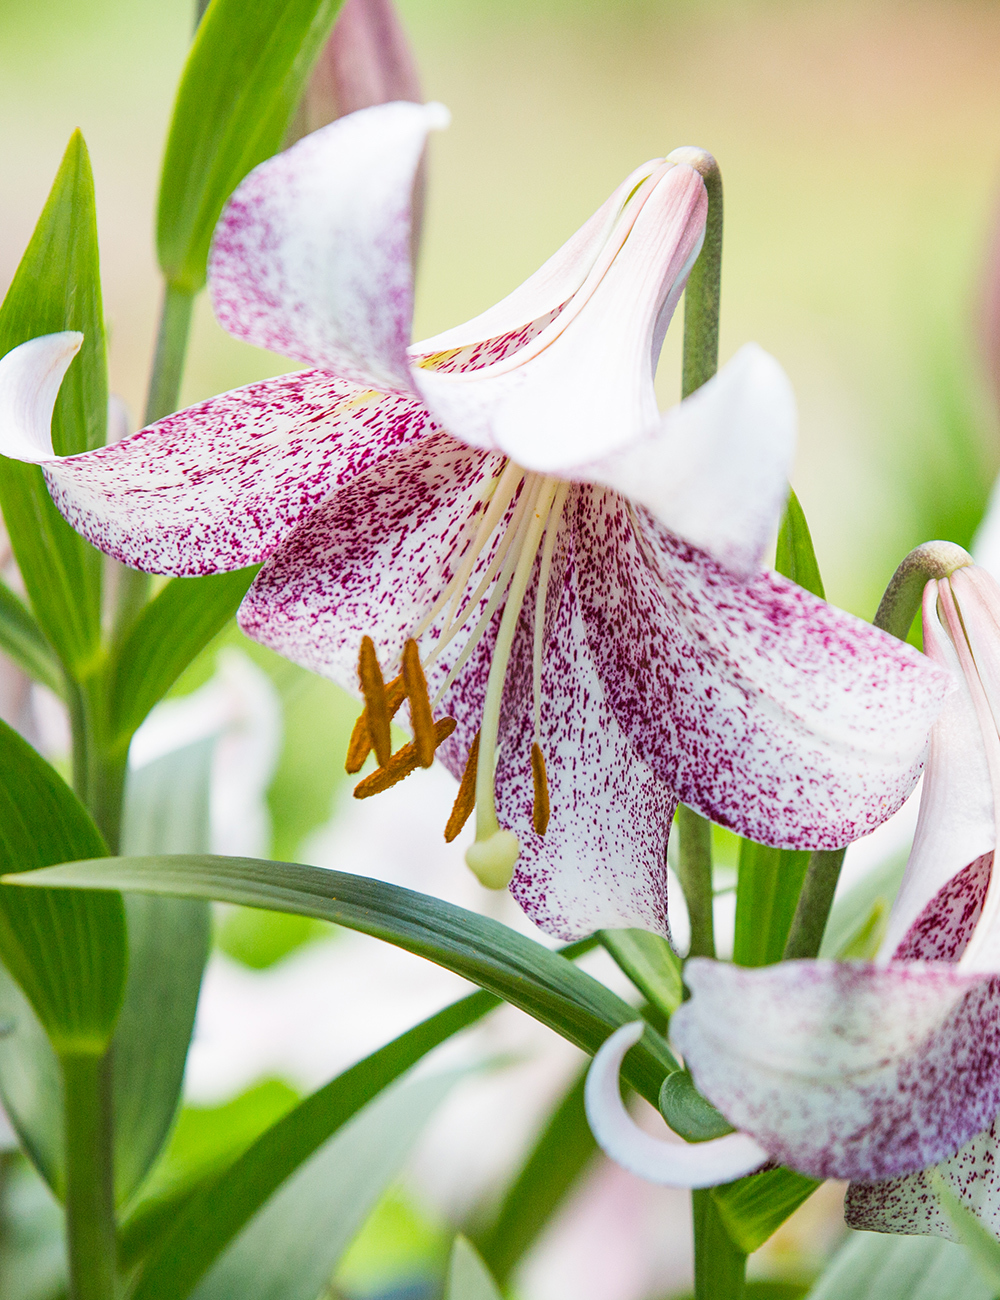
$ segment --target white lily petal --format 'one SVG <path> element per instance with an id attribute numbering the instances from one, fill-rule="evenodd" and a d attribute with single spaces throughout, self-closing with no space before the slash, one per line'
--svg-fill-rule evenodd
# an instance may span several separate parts
<path id="1" fill-rule="evenodd" d="M 777 526 L 785 500 L 796 440 L 796 407 L 791 385 L 779 363 L 755 344 L 747 344 L 706 385 L 663 416 L 656 431 L 598 461 L 570 472 L 570 477 L 605 484 L 648 508 L 671 532 L 705 552 L 736 576 L 746 577 L 758 570 L 766 547 Z"/>
<path id="2" fill-rule="evenodd" d="M 628 1114 L 621 1099 L 619 1077 L 622 1062 L 629 1049 L 641 1039 L 644 1027 L 641 1021 L 622 1026 L 607 1039 L 595 1056 L 588 1074 L 585 1090 L 585 1103 L 587 1118 L 598 1144 L 617 1163 L 634 1174 L 656 1184 L 686 1188 L 704 1188 L 730 1181 L 752 1172 L 770 1160 L 768 1153 L 746 1134 L 738 1132 L 697 1144 L 669 1143 L 656 1139 L 639 1128 Z"/>
<path id="3" fill-rule="evenodd" d="M 937 614 L 937 585 L 931 582 L 925 590 L 923 620 L 925 654 L 952 673 L 955 683 L 932 730 L 916 831 L 904 878 L 889 917 L 878 960 L 881 965 L 889 961 L 917 917 L 943 887 L 965 867 L 995 846 L 995 831 L 992 787 L 980 728 L 970 691 L 953 645 Z"/>
<path id="4" fill-rule="evenodd" d="M 82 345 L 84 335 L 76 331 L 66 331 L 30 339 L 0 358 L 0 454 L 29 463 L 43 463 L 55 457 L 51 437 L 51 418 L 60 386 L 70 364 Z"/>
<path id="5" fill-rule="evenodd" d="M 232 335 L 257 346 L 335 371 L 340 376 L 380 388 L 411 389 L 405 355 L 411 327 L 413 289 L 410 250 L 413 184 L 428 132 L 448 125 L 448 111 L 441 105 L 400 102 L 360 110 L 336 121 L 259 166 L 240 184 L 222 215 L 213 240 L 209 277 L 217 318 Z"/>

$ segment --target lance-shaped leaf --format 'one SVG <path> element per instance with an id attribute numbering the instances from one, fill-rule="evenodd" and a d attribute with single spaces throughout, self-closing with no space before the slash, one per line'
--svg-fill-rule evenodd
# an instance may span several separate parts
<path id="1" fill-rule="evenodd" d="M 502 1300 L 499 1288 L 479 1254 L 466 1238 L 459 1236 L 455 1240 L 451 1256 L 445 1300 Z"/>
<path id="2" fill-rule="evenodd" d="M 4 583 L 0 581 L 0 648 L 19 669 L 57 694 L 62 694 L 65 684 L 58 660 L 34 617 L 15 593 Z"/>
<path id="3" fill-rule="evenodd" d="M 165 154 L 159 198 L 157 241 L 160 264 L 170 284 L 192 294 L 204 285 L 210 238 L 227 197 L 250 169 L 279 150 L 318 54 L 333 25 L 341 0 L 263 0 L 248 7 L 243 0 L 214 0 L 201 21 L 180 83 Z"/>
<path id="4" fill-rule="evenodd" d="M 11 350 L 40 335 L 74 330 L 83 335 L 80 350 L 63 380 L 52 416 L 51 449 L 58 455 L 70 455 L 104 445 L 107 423 L 107 380 L 93 183 L 88 154 L 79 131 L 72 136 L 45 207 L 0 309 L 0 368 Z M 101 557 L 63 521 L 53 505 L 39 466 L 0 458 L 0 501 L 14 552 L 39 625 L 68 668 L 82 670 L 89 666 L 100 638 L 101 596 Z M 0 421 L 9 426 L 16 412 L 0 408 Z M 16 384 L 7 388 L 8 401 L 17 400 Z M 39 432 L 47 442 L 47 429 Z"/>
<path id="5" fill-rule="evenodd" d="M 125 977 L 125 929 L 122 899 L 111 892 L 93 895 L 44 891 L 36 897 L 6 888 L 0 890 L 0 956 L 24 991 L 58 1052 L 102 1053 L 106 1047 L 117 1019 Z M 87 812 L 54 770 L 10 728 L 0 722 L 0 862 L 23 871 L 46 866 L 72 852 L 104 852 L 103 841 Z"/>
<path id="6" fill-rule="evenodd" d="M 623 1000 L 558 954 L 495 921 L 428 896 L 360 876 L 297 864 L 231 857 L 179 855 L 143 858 L 114 858 L 70 863 L 46 871 L 44 878 L 33 873 L 16 878 L 18 884 L 115 889 L 208 898 L 316 917 L 383 939 L 450 969 L 524 1010 L 588 1052 L 595 1052 L 611 1030 L 635 1021 L 635 1012 Z M 629 1084 L 655 1104 L 664 1075 L 680 1068 L 661 1037 L 648 1027 L 640 1043 L 628 1054 L 623 1075 Z"/>

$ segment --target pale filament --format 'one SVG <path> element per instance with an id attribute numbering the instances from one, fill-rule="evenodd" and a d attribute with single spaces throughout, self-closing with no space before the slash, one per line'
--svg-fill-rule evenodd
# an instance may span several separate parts
<path id="1" fill-rule="evenodd" d="M 533 682 L 534 740 L 540 747 L 541 701 L 541 678 L 544 638 L 544 630 L 547 596 L 555 545 L 562 514 L 570 484 L 561 482 L 556 492 L 547 524 L 540 564 L 535 606 L 533 637 Z"/>

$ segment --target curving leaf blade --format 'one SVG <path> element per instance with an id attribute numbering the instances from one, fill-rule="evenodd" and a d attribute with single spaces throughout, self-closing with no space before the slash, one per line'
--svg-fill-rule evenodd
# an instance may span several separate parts
<path id="1" fill-rule="evenodd" d="M 996 1290 L 981 1278 L 972 1259 L 960 1245 L 935 1237 L 852 1232 L 807 1296 L 809 1300 L 908 1300 L 993 1300 Z"/>
<path id="2" fill-rule="evenodd" d="M 502 1300 L 501 1293 L 482 1258 L 466 1238 L 460 1235 L 454 1241 L 450 1262 L 445 1300 Z"/>

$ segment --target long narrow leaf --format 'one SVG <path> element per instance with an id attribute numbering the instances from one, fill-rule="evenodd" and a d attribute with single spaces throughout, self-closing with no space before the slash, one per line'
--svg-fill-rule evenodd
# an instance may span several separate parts
<path id="1" fill-rule="evenodd" d="M 916 1237 L 860 1232 L 851 1234 L 808 1295 L 807 1300 L 906 1300 L 993 1300 L 995 1290 L 980 1277 L 973 1261 L 962 1247 L 940 1238 L 925 1236 Z"/>
<path id="2" fill-rule="evenodd" d="M 450 1261 L 445 1300 L 502 1300 L 501 1293 L 486 1265 L 473 1246 L 463 1237 L 459 1236 L 455 1240 Z"/>
<path id="3" fill-rule="evenodd" d="M 24 604 L 4 582 L 0 581 L 0 649 L 26 674 L 59 695 L 63 693 L 64 681 L 58 660 L 34 617 Z"/>
<path id="4" fill-rule="evenodd" d="M 593 1055 L 612 1030 L 637 1018 L 635 1009 L 559 955 L 498 922 L 425 895 L 360 876 L 298 864 L 232 857 L 178 855 L 169 857 L 115 858 L 76 862 L 15 878 L 17 884 L 111 889 L 208 898 L 320 918 L 377 937 L 440 964 L 509 1001 Z M 655 1105 L 664 1076 L 680 1067 L 661 1037 L 649 1028 L 626 1058 L 623 1073 L 627 1082 Z"/>

